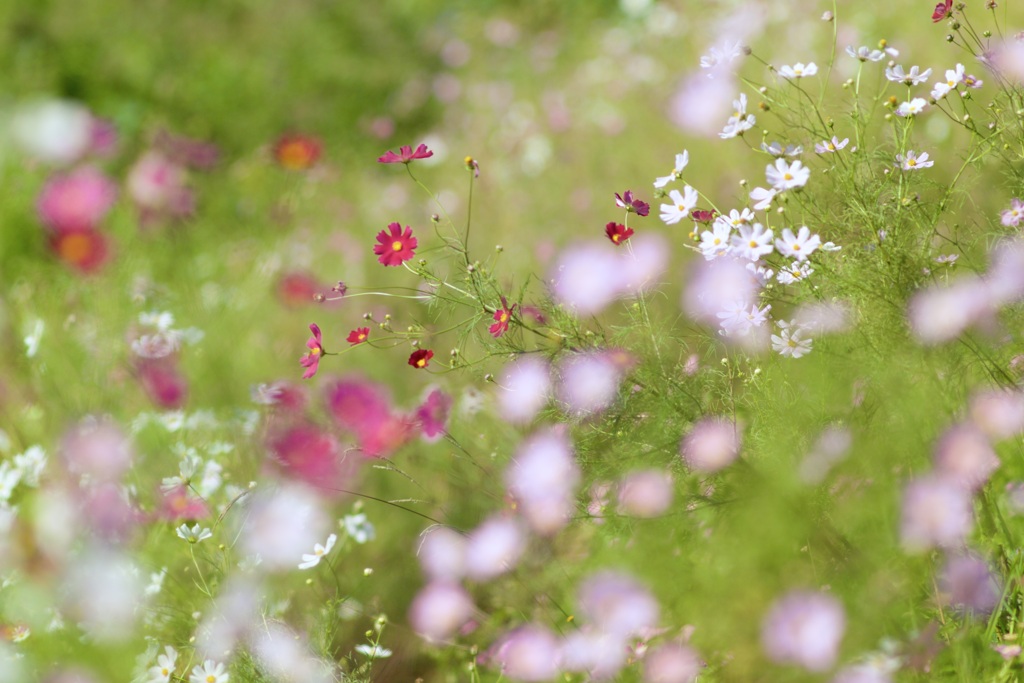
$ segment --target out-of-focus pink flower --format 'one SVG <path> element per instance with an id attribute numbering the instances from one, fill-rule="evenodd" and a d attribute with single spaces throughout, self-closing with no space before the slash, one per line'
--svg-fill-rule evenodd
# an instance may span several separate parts
<path id="1" fill-rule="evenodd" d="M 167 491 L 161 491 L 157 514 L 159 518 L 168 521 L 176 521 L 181 520 L 194 521 L 206 518 L 210 513 L 209 507 L 202 499 L 195 495 L 185 486 L 181 485 Z"/>
<path id="2" fill-rule="evenodd" d="M 154 146 L 172 161 L 183 166 L 203 170 L 207 170 L 215 166 L 219 160 L 220 154 L 219 148 L 214 143 L 185 136 L 171 133 L 165 129 L 161 129 L 157 133 L 154 140 Z"/>
<path id="3" fill-rule="evenodd" d="M 911 551 L 921 551 L 937 547 L 949 547 L 961 544 L 973 527 L 973 512 L 970 490 L 940 477 L 932 475 L 921 478 L 908 484 L 904 492 L 901 525 L 901 537 L 904 547 Z"/>
<path id="4" fill-rule="evenodd" d="M 111 482 L 103 482 L 82 489 L 79 495 L 79 504 L 82 518 L 95 535 L 109 541 L 124 541 L 142 520 L 139 510 L 127 500 L 119 483 Z"/>
<path id="5" fill-rule="evenodd" d="M 847 428 L 836 426 L 829 426 L 822 431 L 811 450 L 801 463 L 798 470 L 801 479 L 807 484 L 817 484 L 824 480 L 830 469 L 845 457 L 852 445 L 852 434 Z"/>
<path id="6" fill-rule="evenodd" d="M 657 602 L 647 589 L 629 575 L 613 572 L 600 572 L 589 577 L 579 586 L 577 602 L 581 613 L 589 622 L 604 632 L 627 637 L 639 634 L 643 629 L 656 627 L 660 611 Z"/>
<path id="7" fill-rule="evenodd" d="M 996 440 L 1005 440 L 1021 434 L 1024 430 L 1024 395 L 1019 391 L 992 390 L 976 393 L 969 401 L 969 413 L 971 421 L 990 438 Z"/>
<path id="8" fill-rule="evenodd" d="M 695 471 L 710 474 L 718 471 L 735 461 L 739 454 L 741 440 L 737 427 L 731 422 L 723 418 L 713 417 L 700 420 L 683 439 L 681 445 L 681 457 L 688 467 Z"/>
<path id="9" fill-rule="evenodd" d="M 109 256 L 109 249 L 106 237 L 99 231 L 93 228 L 76 228 L 62 230 L 52 234 L 49 239 L 49 247 L 59 259 L 76 270 L 84 274 L 91 274 L 96 272 L 107 263 Z"/>
<path id="10" fill-rule="evenodd" d="M 554 678 L 559 672 L 561 664 L 560 659 L 560 643 L 553 633 L 540 625 L 530 624 L 514 630 L 502 636 L 496 648 L 495 658 L 502 666 L 503 675 L 515 681 L 534 682 L 546 681 Z"/>
<path id="11" fill-rule="evenodd" d="M 163 409 L 177 409 L 182 407 L 187 399 L 188 389 L 187 379 L 179 372 L 177 361 L 172 355 L 158 359 L 139 358 L 136 364 L 137 375 L 146 394 L 154 404 Z"/>
<path id="12" fill-rule="evenodd" d="M 324 289 L 316 279 L 307 273 L 299 272 L 290 272 L 283 275 L 277 282 L 276 290 L 279 298 L 284 305 L 293 308 L 316 303 L 314 298 L 317 294 L 322 293 Z"/>
<path id="13" fill-rule="evenodd" d="M 514 568 L 526 547 L 526 536 L 520 523 L 513 518 L 496 516 L 486 520 L 469 535 L 465 547 L 465 572 L 468 577 L 477 581 L 486 581 L 505 573 Z"/>
<path id="14" fill-rule="evenodd" d="M 128 438 L 114 422 L 89 418 L 80 422 L 70 429 L 63 439 L 60 452 L 69 470 L 77 474 L 87 475 L 92 481 L 117 481 L 131 466 L 133 458 L 133 448 Z"/>
<path id="15" fill-rule="evenodd" d="M 448 640 L 472 617 L 474 609 L 472 600 L 468 593 L 459 585 L 442 581 L 432 581 L 417 594 L 411 603 L 408 616 L 412 629 L 429 641 L 439 642 Z"/>
<path id="16" fill-rule="evenodd" d="M 262 405 L 275 406 L 286 412 L 300 414 L 305 408 L 308 401 L 308 395 L 303 387 L 282 380 L 268 384 L 260 384 L 251 389 L 252 400 L 256 403 Z"/>
<path id="17" fill-rule="evenodd" d="M 424 573 L 432 580 L 455 582 L 460 580 L 466 574 L 466 561 L 467 541 L 465 537 L 452 529 L 447 527 L 434 527 L 423 534 L 417 552 L 417 556 Z"/>
<path id="18" fill-rule="evenodd" d="M 296 171 L 306 170 L 314 166 L 320 158 L 322 151 L 322 146 L 319 140 L 314 137 L 302 134 L 287 134 L 280 137 L 274 145 L 274 156 L 279 165 L 287 170 Z"/>
<path id="19" fill-rule="evenodd" d="M 699 674 L 702 668 L 702 662 L 697 652 L 687 645 L 664 644 L 653 649 L 647 654 L 644 660 L 644 683 L 692 683 Z"/>
<path id="20" fill-rule="evenodd" d="M 286 474 L 313 487 L 327 495 L 339 495 L 338 489 L 345 488 L 355 474 L 359 462 L 354 458 L 347 458 L 341 453 L 336 439 L 312 423 L 303 422 L 280 429 L 273 429 L 266 440 L 269 451 Z"/>
<path id="21" fill-rule="evenodd" d="M 625 514 L 644 518 L 660 516 L 670 507 L 673 497 L 673 483 L 671 475 L 662 470 L 653 469 L 630 473 L 619 482 L 618 489 L 618 498 L 619 510 Z"/>
<path id="22" fill-rule="evenodd" d="M 97 228 L 110 210 L 117 198 L 117 185 L 98 169 L 90 166 L 84 166 L 68 173 L 56 174 L 51 177 L 41 191 L 37 203 L 37 210 L 42 221 L 49 229 L 58 233 L 66 231 L 83 231 Z"/>
<path id="23" fill-rule="evenodd" d="M 566 635 L 561 646 L 561 657 L 562 667 L 564 671 L 586 673 L 591 680 L 599 681 L 611 679 L 626 665 L 629 648 L 625 638 L 618 634 L 611 634 L 590 626 L 585 626 Z"/>
<path id="24" fill-rule="evenodd" d="M 946 286 L 928 288 L 915 294 L 910 301 L 908 308 L 908 316 L 911 328 L 918 340 L 924 344 L 933 345 L 942 343 L 955 339 L 968 327 L 992 315 L 992 300 L 989 287 L 979 278 L 971 276 L 962 278 Z"/>
<path id="25" fill-rule="evenodd" d="M 142 212 L 145 219 L 165 217 L 182 218 L 191 214 L 194 208 L 194 201 L 192 193 L 187 184 L 187 175 L 184 168 L 157 151 L 149 151 L 139 158 L 128 172 L 126 183 L 129 195 Z"/>
<path id="26" fill-rule="evenodd" d="M 708 78 L 704 73 L 694 72 L 687 76 L 678 87 L 669 104 L 669 118 L 677 126 L 690 133 L 706 137 L 716 137 L 732 111 L 730 105 L 736 93 L 735 78 L 722 69 L 721 73 L 714 78 Z"/>
<path id="27" fill-rule="evenodd" d="M 951 557 L 943 568 L 940 580 L 941 589 L 952 605 L 958 608 L 971 611 L 983 615 L 990 613 L 1000 602 L 1002 591 L 1000 580 L 992 571 L 983 559 L 972 554 Z"/>
<path id="28" fill-rule="evenodd" d="M 952 426 L 944 432 L 936 445 L 934 457 L 935 474 L 955 485 L 974 491 L 982 487 L 1001 463 L 985 434 L 969 423 L 965 423 Z"/>
<path id="29" fill-rule="evenodd" d="M 594 243 L 581 243 L 567 248 L 560 255 L 550 278 L 554 300 L 580 316 L 596 315 L 620 295 L 625 287 L 621 260 L 606 244 Z"/>
<path id="30" fill-rule="evenodd" d="M 313 377 L 318 370 L 318 366 L 324 352 L 322 341 L 322 334 L 320 328 L 314 323 L 309 326 L 313 335 L 306 343 L 309 352 L 300 359 L 300 365 L 306 369 L 301 377 L 304 379 L 309 379 Z"/>
<path id="31" fill-rule="evenodd" d="M 453 402 L 452 397 L 440 389 L 434 389 L 427 396 L 423 403 L 415 410 L 414 417 L 423 435 L 427 441 L 436 441 L 444 434 L 446 425 Z"/>
<path id="32" fill-rule="evenodd" d="M 509 492 L 519 503 L 524 516 L 535 531 L 541 534 L 553 534 L 566 525 L 574 507 L 575 491 L 580 479 L 580 471 L 573 454 L 571 444 L 563 429 L 549 429 L 537 433 L 527 439 L 519 446 L 513 459 L 506 472 L 506 480 Z"/>
<path id="33" fill-rule="evenodd" d="M 392 413 L 390 398 L 385 388 L 380 385 L 358 378 L 350 378 L 336 381 L 328 386 L 326 395 L 330 412 L 336 421 L 342 428 L 356 436 L 361 452 L 370 457 L 385 457 L 408 441 L 413 434 L 413 422 L 406 417 Z"/>
<path id="34" fill-rule="evenodd" d="M 426 144 L 421 143 L 414 151 L 410 146 L 400 146 L 398 155 L 394 151 L 389 151 L 377 159 L 379 163 L 400 163 L 407 164 L 416 159 L 424 159 L 433 156 L 433 152 L 428 149 Z"/>
<path id="35" fill-rule="evenodd" d="M 558 384 L 556 394 L 569 413 L 579 417 L 587 417 L 604 411 L 615 401 L 623 374 L 621 369 L 610 354 L 602 351 L 592 351 L 569 356 L 557 366 Z"/>
<path id="36" fill-rule="evenodd" d="M 633 296 L 652 289 L 657 285 L 666 268 L 671 250 L 667 241 L 662 235 L 654 233 L 644 233 L 631 240 L 631 249 L 619 253 L 623 294 Z"/>
<path id="37" fill-rule="evenodd" d="M 797 664 L 813 672 L 823 672 L 832 667 L 836 660 L 840 643 L 845 631 L 845 614 L 841 603 L 832 596 L 814 592 L 793 591 L 774 603 L 762 624 L 761 640 L 767 655 L 772 661 L 782 664 Z"/>
<path id="38" fill-rule="evenodd" d="M 526 357 L 515 360 L 505 366 L 501 372 L 496 395 L 500 416 L 512 424 L 523 424 L 531 421 L 547 402 L 550 395 L 550 369 L 546 362 L 538 358 Z"/>
<path id="39" fill-rule="evenodd" d="M 1004 239 L 996 245 L 992 252 L 989 269 L 985 279 L 986 290 L 992 300 L 988 308 L 996 308 L 1017 302 L 1024 298 L 1024 239 Z"/>
<path id="40" fill-rule="evenodd" d="M 119 138 L 117 129 L 113 121 L 93 116 L 90 127 L 90 134 L 89 153 L 95 157 L 104 158 L 108 158 L 114 155 L 118 146 Z"/>
<path id="41" fill-rule="evenodd" d="M 719 322 L 717 314 L 739 303 L 748 308 L 757 302 L 757 297 L 761 287 L 755 275 L 745 267 L 745 262 L 725 255 L 710 261 L 699 260 L 691 263 L 691 269 L 688 275 L 682 301 L 683 309 L 695 320 L 718 328 Z"/>

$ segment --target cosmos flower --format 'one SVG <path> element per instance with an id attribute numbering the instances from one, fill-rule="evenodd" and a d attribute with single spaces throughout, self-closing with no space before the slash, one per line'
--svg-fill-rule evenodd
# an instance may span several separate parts
<path id="1" fill-rule="evenodd" d="M 410 146 L 401 146 L 399 150 L 399 155 L 390 150 L 377 159 L 379 163 L 400 163 L 407 164 L 416 159 L 423 159 L 431 157 L 434 153 L 427 148 L 426 144 L 421 143 L 414 152 Z"/>
<path id="2" fill-rule="evenodd" d="M 771 336 L 773 349 L 782 355 L 797 359 L 809 353 L 813 344 L 813 340 L 809 338 L 804 338 L 805 330 L 800 326 L 791 321 L 779 321 L 780 334 Z"/>
<path id="3" fill-rule="evenodd" d="M 493 316 L 494 323 L 489 328 L 489 333 L 495 338 L 501 337 L 508 329 L 517 304 L 509 305 L 505 297 L 501 295 L 500 299 L 502 307 L 496 310 Z M 628 233 L 632 234 L 631 229 Z"/>
<path id="4" fill-rule="evenodd" d="M 804 591 L 793 591 L 776 601 L 762 623 L 761 641 L 766 653 L 771 660 L 783 664 L 790 663 L 799 665 L 812 672 L 823 672 L 832 667 L 837 657 L 839 646 L 845 631 L 845 614 L 841 603 L 834 597 L 820 593 Z"/>
<path id="5" fill-rule="evenodd" d="M 684 150 L 683 152 L 675 155 L 675 165 L 671 173 L 666 176 L 658 177 L 654 182 L 654 188 L 662 188 L 671 182 L 680 179 L 682 172 L 688 164 L 689 158 L 688 151 Z"/>
<path id="6" fill-rule="evenodd" d="M 434 356 L 433 350 L 418 349 L 409 356 L 408 364 L 413 367 L 419 369 L 426 368 L 429 364 L 430 359 Z"/>
<path id="7" fill-rule="evenodd" d="M 784 65 L 779 70 L 780 75 L 788 79 L 797 79 L 815 75 L 818 71 L 817 66 L 812 62 L 805 65 L 802 63 L 798 63 L 792 66 Z"/>
<path id="8" fill-rule="evenodd" d="M 634 234 L 634 230 L 628 228 L 621 224 L 613 222 L 610 222 L 606 224 L 605 232 L 608 238 L 616 245 L 620 245 L 626 241 Z"/>
<path id="9" fill-rule="evenodd" d="M 374 245 L 373 251 L 378 257 L 379 262 L 386 266 L 398 266 L 414 257 L 414 251 L 418 246 L 418 241 L 413 235 L 410 227 L 406 226 L 403 233 L 400 223 L 395 222 L 388 225 L 388 230 L 382 230 L 376 237 L 379 244 Z"/>
<path id="10" fill-rule="evenodd" d="M 927 105 L 927 101 L 922 98 L 914 98 L 911 100 L 900 104 L 896 111 L 897 115 L 904 117 L 911 117 L 921 113 Z"/>
<path id="11" fill-rule="evenodd" d="M 1018 227 L 1024 218 L 1024 201 L 1018 198 L 1013 198 L 1009 209 L 1003 211 L 1000 215 L 1002 225 L 1006 227 Z"/>
<path id="12" fill-rule="evenodd" d="M 919 156 L 912 150 L 908 150 L 906 155 L 901 154 L 897 154 L 896 159 L 902 169 L 906 171 L 922 169 L 930 167 L 934 165 L 934 161 L 929 159 L 929 154 L 923 151 Z"/>
<path id="13" fill-rule="evenodd" d="M 803 187 L 808 181 L 810 174 L 810 169 L 802 166 L 802 163 L 798 160 L 793 161 L 792 164 L 788 164 L 782 159 L 776 159 L 775 164 L 766 166 L 766 175 L 768 183 L 778 192 Z"/>
<path id="14" fill-rule="evenodd" d="M 312 377 L 316 374 L 320 360 L 324 352 L 322 344 L 322 336 L 320 328 L 314 323 L 309 326 L 313 336 L 308 340 L 306 345 L 311 350 L 300 361 L 300 366 L 307 368 L 303 374 L 303 379 L 308 379 Z"/>
<path id="15" fill-rule="evenodd" d="M 932 16 L 933 23 L 937 23 L 950 16 L 952 16 L 952 8 L 953 0 L 944 0 L 936 4 Z"/>
<path id="16" fill-rule="evenodd" d="M 43 188 L 37 201 L 37 211 L 43 223 L 52 231 L 82 231 L 96 228 L 108 213 L 117 198 L 117 185 L 100 171 L 94 167 L 86 166 L 64 174 L 56 174 L 49 179 Z"/>
<path id="17" fill-rule="evenodd" d="M 894 65 L 896 66 L 886 68 L 885 73 L 886 77 L 889 81 L 901 83 L 909 86 L 914 85 L 918 85 L 925 82 L 933 71 L 930 67 L 921 73 L 917 65 L 912 66 L 909 72 L 905 72 L 902 65 Z"/>
<path id="18" fill-rule="evenodd" d="M 366 342 L 371 330 L 367 327 L 353 329 L 345 340 L 354 346 Z"/>
<path id="19" fill-rule="evenodd" d="M 52 234 L 48 242 L 50 248 L 58 258 L 72 268 L 84 274 L 91 274 L 96 272 L 108 261 L 109 251 L 107 240 L 101 232 L 93 228 L 85 227 L 61 230 Z"/>
<path id="20" fill-rule="evenodd" d="M 675 224 L 687 216 L 696 205 L 699 199 L 698 193 L 692 186 L 685 186 L 682 194 L 677 190 L 672 190 L 669 195 L 672 204 L 662 204 L 660 207 L 661 210 L 660 217 L 663 222 L 670 225 Z"/>
<path id="21" fill-rule="evenodd" d="M 303 553 L 302 557 L 302 561 L 298 566 L 299 569 L 308 569 L 317 566 L 322 558 L 328 554 L 333 548 L 336 542 L 337 538 L 336 534 L 331 533 L 328 537 L 325 546 L 318 543 L 314 544 L 314 550 L 312 554 Z"/>
<path id="22" fill-rule="evenodd" d="M 642 217 L 646 217 L 649 213 L 649 204 L 634 197 L 632 191 L 627 190 L 620 197 L 619 193 L 615 193 L 615 201 L 617 206 L 626 209 L 627 212 L 633 212 Z"/>
<path id="23" fill-rule="evenodd" d="M 736 426 L 729 420 L 717 417 L 710 417 L 699 420 L 681 442 L 680 451 L 681 458 L 690 469 L 700 473 L 709 474 L 719 471 L 735 461 L 739 455 L 741 440 Z"/>
<path id="24" fill-rule="evenodd" d="M 274 145 L 274 156 L 279 165 L 288 170 L 296 171 L 309 169 L 315 165 L 321 156 L 322 148 L 321 142 L 312 136 L 301 134 L 287 134 L 280 137 Z"/>
<path id="25" fill-rule="evenodd" d="M 801 261 L 806 260 L 821 244 L 820 237 L 816 234 L 811 234 L 808 226 L 802 226 L 796 235 L 788 228 L 783 229 L 782 237 L 775 240 L 775 247 L 783 255 Z"/>

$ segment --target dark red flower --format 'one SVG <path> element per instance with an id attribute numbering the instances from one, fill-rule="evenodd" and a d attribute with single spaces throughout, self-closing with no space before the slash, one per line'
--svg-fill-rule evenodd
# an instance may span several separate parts
<path id="1" fill-rule="evenodd" d="M 952 8 L 953 0 L 946 0 L 937 4 L 936 4 L 932 17 L 933 22 L 938 23 L 947 17 L 952 15 Z"/>
<path id="2" fill-rule="evenodd" d="M 96 271 L 106 262 L 108 254 L 107 240 L 98 230 L 91 228 L 76 228 L 74 229 L 62 230 L 51 235 L 49 241 L 50 247 L 59 259 L 82 273 L 92 273 Z"/>
<path id="3" fill-rule="evenodd" d="M 405 227 L 404 234 L 400 223 L 392 223 L 388 225 L 388 230 L 382 230 L 376 238 L 379 243 L 373 247 L 374 254 L 378 255 L 379 262 L 386 266 L 398 266 L 412 258 L 419 243 L 413 235 L 409 226 Z"/>
<path id="4" fill-rule="evenodd" d="M 621 196 L 615 192 L 616 205 L 622 208 L 625 208 L 627 212 L 634 212 L 643 218 L 649 214 L 649 205 L 646 203 L 634 197 L 631 191 L 627 191 Z"/>
<path id="5" fill-rule="evenodd" d="M 346 340 L 348 342 L 352 345 L 357 345 L 366 341 L 370 332 L 369 328 L 365 327 L 361 328 L 358 328 L 350 332 Z"/>
<path id="6" fill-rule="evenodd" d="M 495 312 L 493 318 L 496 322 L 489 327 L 489 332 L 493 337 L 497 338 L 504 334 L 508 329 L 513 314 L 517 304 L 509 305 L 505 297 L 501 296 L 502 307 Z"/>
<path id="7" fill-rule="evenodd" d="M 414 152 L 410 146 L 401 146 L 399 150 L 399 154 L 389 151 L 377 159 L 379 163 L 400 163 L 407 164 L 416 159 L 424 159 L 433 156 L 433 152 L 429 150 L 426 145 L 421 143 Z"/>
<path id="8" fill-rule="evenodd" d="M 713 210 L 695 210 L 690 213 L 691 217 L 696 223 L 709 224 L 718 216 L 717 211 Z"/>
<path id="9" fill-rule="evenodd" d="M 413 367 L 419 369 L 427 368 L 429 361 L 434 355 L 433 351 L 424 349 L 418 349 L 411 354 L 408 361 L 408 364 Z"/>
<path id="10" fill-rule="evenodd" d="M 324 350 L 322 346 L 322 337 L 320 328 L 315 324 L 310 324 L 310 329 L 314 336 L 307 341 L 307 346 L 310 350 L 309 353 L 300 360 L 300 365 L 308 369 L 302 374 L 303 379 L 308 379 L 314 376 L 318 369 L 318 365 L 323 354 Z"/>
<path id="11" fill-rule="evenodd" d="M 288 170 L 298 171 L 308 169 L 315 165 L 320 158 L 322 151 L 322 145 L 317 139 L 307 135 L 299 134 L 287 134 L 279 138 L 274 147 L 274 156 L 279 165 Z"/>
<path id="12" fill-rule="evenodd" d="M 616 245 L 620 245 L 629 239 L 634 234 L 633 230 L 615 222 L 610 222 L 606 225 L 605 232 L 609 239 Z"/>

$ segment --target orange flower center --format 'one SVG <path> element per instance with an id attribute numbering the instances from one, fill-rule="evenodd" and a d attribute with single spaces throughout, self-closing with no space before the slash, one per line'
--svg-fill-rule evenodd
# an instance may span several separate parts
<path id="1" fill-rule="evenodd" d="M 416 361 L 416 365 L 421 368 L 425 367 L 426 363 L 426 359 L 422 358 Z"/>
<path id="2" fill-rule="evenodd" d="M 758 242 L 754 240 L 749 241 L 749 245 L 751 248 L 755 248 L 758 246 Z"/>
<path id="3" fill-rule="evenodd" d="M 504 323 L 508 322 L 509 318 L 509 316 L 508 312 L 504 311 L 501 314 L 500 318 L 500 322 Z"/>
<path id="4" fill-rule="evenodd" d="M 61 239 L 58 245 L 58 254 L 65 260 L 71 263 L 80 264 L 84 262 L 92 255 L 94 247 L 92 241 L 87 234 L 79 233 L 75 233 L 66 236 Z"/>
<path id="5" fill-rule="evenodd" d="M 315 347 L 317 348 L 314 348 L 310 351 L 311 355 L 318 355 L 321 353 L 321 349 L 319 347 Z"/>
<path id="6" fill-rule="evenodd" d="M 613 242 L 617 243 L 621 240 L 621 235 L 615 233 L 612 237 Z"/>
<path id="7" fill-rule="evenodd" d="M 309 151 L 306 144 L 297 141 L 284 144 L 278 149 L 278 158 L 281 165 L 290 170 L 301 170 L 306 168 L 312 163 L 312 156 Z"/>
<path id="8" fill-rule="evenodd" d="M 396 239 L 392 244 L 393 251 L 397 252 L 401 251 L 404 247 L 403 242 Z"/>

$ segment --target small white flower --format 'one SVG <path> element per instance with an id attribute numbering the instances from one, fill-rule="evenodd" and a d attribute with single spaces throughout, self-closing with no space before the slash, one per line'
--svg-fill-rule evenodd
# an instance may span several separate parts
<path id="1" fill-rule="evenodd" d="M 957 64 L 956 68 L 946 71 L 944 80 L 936 82 L 931 93 L 933 99 L 938 100 L 942 99 L 952 91 L 956 89 L 956 86 L 963 82 L 965 77 L 963 64 Z"/>
<path id="2" fill-rule="evenodd" d="M 727 336 L 746 336 L 753 327 L 759 327 L 766 322 L 768 313 L 771 309 L 771 304 L 759 309 L 755 303 L 748 308 L 746 302 L 736 300 L 722 312 L 717 313 L 723 333 Z"/>
<path id="3" fill-rule="evenodd" d="M 722 254 L 727 253 L 731 247 L 730 243 L 731 233 L 731 226 L 726 222 L 720 222 L 716 220 L 710 231 L 704 231 L 701 235 L 701 241 L 699 248 L 705 259 L 706 260 L 711 260 Z"/>
<path id="4" fill-rule="evenodd" d="M 824 251 L 833 252 L 838 251 L 842 249 L 842 247 L 830 241 L 822 244 L 820 248 Z"/>
<path id="5" fill-rule="evenodd" d="M 209 660 L 205 660 L 202 666 L 198 666 L 194 667 L 189 679 L 189 683 L 229 683 L 229 675 L 225 670 L 225 664 Z"/>
<path id="6" fill-rule="evenodd" d="M 922 152 L 919 157 L 913 150 L 908 150 L 907 155 L 897 154 L 896 159 L 902 169 L 906 171 L 930 167 L 934 165 L 934 161 L 930 160 L 927 152 Z"/>
<path id="7" fill-rule="evenodd" d="M 761 262 L 751 262 L 746 265 L 746 267 L 754 276 L 762 287 L 766 286 L 775 274 L 775 271 L 767 267 Z"/>
<path id="8" fill-rule="evenodd" d="M 752 115 L 746 113 L 747 99 L 745 94 L 741 93 L 736 101 L 734 99 L 734 113 L 728 120 L 723 132 L 718 135 L 723 139 L 733 138 L 752 128 L 756 122 L 756 118 Z"/>
<path id="9" fill-rule="evenodd" d="M 770 229 L 766 230 L 763 225 L 756 223 L 752 225 L 744 225 L 739 228 L 740 234 L 731 236 L 731 246 L 737 255 L 756 262 L 760 257 L 771 253 L 774 248 L 772 243 L 773 233 Z"/>
<path id="10" fill-rule="evenodd" d="M 371 659 L 381 659 L 390 657 L 392 655 L 392 651 L 377 645 L 371 645 L 361 644 L 354 647 L 355 651 Z"/>
<path id="11" fill-rule="evenodd" d="M 169 331 L 173 328 L 175 320 L 173 314 L 169 312 L 144 312 L 139 315 L 139 322 L 141 325 L 155 328 L 161 332 L 165 332 Z"/>
<path id="12" fill-rule="evenodd" d="M 147 683 L 168 683 L 175 669 L 178 653 L 172 646 L 165 646 L 165 654 L 158 655 L 157 664 L 149 669 Z"/>
<path id="13" fill-rule="evenodd" d="M 800 155 L 803 151 L 803 146 L 788 144 L 784 147 L 778 141 L 773 141 L 771 144 L 761 142 L 761 149 L 775 157 L 787 156 L 792 158 Z"/>
<path id="14" fill-rule="evenodd" d="M 669 175 L 657 178 L 654 182 L 654 187 L 661 188 L 672 182 L 680 179 L 682 172 L 688 164 L 688 151 L 684 150 L 681 154 L 676 154 L 675 161 L 675 166 L 673 170 Z"/>
<path id="15" fill-rule="evenodd" d="M 661 220 L 667 224 L 671 225 L 677 223 L 689 215 L 690 211 L 696 206 L 699 200 L 699 193 L 692 187 L 686 184 L 682 194 L 677 190 L 670 191 L 669 197 L 673 204 L 662 204 L 660 207 L 661 211 L 660 216 Z"/>
<path id="16" fill-rule="evenodd" d="M 190 528 L 185 523 L 176 529 L 176 535 L 191 544 L 197 543 L 209 538 L 213 535 L 209 528 L 201 528 L 198 523 Z"/>
<path id="17" fill-rule="evenodd" d="M 778 192 L 801 187 L 807 184 L 811 170 L 803 166 L 799 160 L 794 161 L 790 165 L 781 159 L 777 159 L 774 165 L 767 165 L 766 170 L 767 181 Z"/>
<path id="18" fill-rule="evenodd" d="M 757 187 L 750 192 L 750 199 L 754 202 L 753 207 L 754 210 L 767 210 L 771 205 L 777 193 L 776 189 L 768 189 Z"/>
<path id="19" fill-rule="evenodd" d="M 805 65 L 802 63 L 798 63 L 792 66 L 784 65 L 779 70 L 780 75 L 788 79 L 796 79 L 816 75 L 818 70 L 816 64 L 812 62 Z"/>
<path id="20" fill-rule="evenodd" d="M 919 66 L 912 66 L 909 72 L 904 72 L 904 68 L 899 64 L 894 67 L 887 67 L 885 71 L 886 78 L 891 81 L 901 83 L 907 85 L 918 85 L 925 82 L 932 72 L 931 68 L 927 69 L 923 72 L 919 72 Z"/>
<path id="21" fill-rule="evenodd" d="M 20 472 L 20 480 L 28 486 L 34 487 L 39 485 L 39 479 L 47 461 L 47 456 L 45 450 L 41 447 L 37 445 L 33 445 L 24 452 L 13 457 L 13 466 Z"/>
<path id="22" fill-rule="evenodd" d="M 812 339 L 803 337 L 804 332 L 803 328 L 797 326 L 791 321 L 779 321 L 780 334 L 771 336 L 773 349 L 782 355 L 797 359 L 810 352 L 813 343 Z"/>
<path id="23" fill-rule="evenodd" d="M 914 98 L 911 100 L 900 104 L 896 111 L 897 114 L 902 117 L 915 116 L 921 113 L 927 104 L 926 100 L 922 98 Z"/>
<path id="24" fill-rule="evenodd" d="M 713 47 L 709 48 L 709 55 L 703 55 L 700 59 L 700 67 L 706 69 L 714 69 L 719 66 L 723 65 L 727 65 L 737 58 L 742 55 L 742 45 L 738 42 L 731 42 L 727 41 L 721 44 L 721 48 Z"/>
<path id="25" fill-rule="evenodd" d="M 783 230 L 781 238 L 775 240 L 775 248 L 785 256 L 793 258 L 799 261 L 803 261 L 821 245 L 820 237 L 816 234 L 811 234 L 808 226 L 802 226 L 796 235 L 788 227 Z"/>
<path id="26" fill-rule="evenodd" d="M 33 323 L 31 328 L 26 335 L 23 340 L 26 350 L 26 356 L 33 359 L 38 353 L 42 336 L 45 331 L 45 325 L 44 321 L 40 319 L 36 319 Z"/>
<path id="27" fill-rule="evenodd" d="M 368 520 L 364 513 L 344 516 L 343 525 L 345 530 L 349 537 L 359 544 L 364 544 L 375 539 L 375 528 Z"/>
<path id="28" fill-rule="evenodd" d="M 302 561 L 298 566 L 299 569 L 308 569 L 317 566 L 322 558 L 332 550 L 336 542 L 337 538 L 336 534 L 331 534 L 327 540 L 326 545 L 322 545 L 317 542 L 314 546 L 314 550 L 313 554 L 302 554 Z"/>
<path id="29" fill-rule="evenodd" d="M 841 142 L 836 135 L 830 140 L 823 141 L 815 144 L 815 152 L 819 154 L 832 153 L 839 151 L 846 147 L 849 142 L 849 138 L 844 138 Z"/>
<path id="30" fill-rule="evenodd" d="M 734 209 L 730 211 L 728 216 L 723 215 L 719 216 L 715 219 L 715 223 L 727 223 L 732 229 L 737 229 L 742 225 L 753 223 L 755 217 L 754 212 L 745 208 L 741 211 Z"/>
<path id="31" fill-rule="evenodd" d="M 814 271 L 808 262 L 796 261 L 786 267 L 781 269 L 778 274 L 778 281 L 783 284 L 790 284 L 804 280 L 811 275 Z"/>
<path id="32" fill-rule="evenodd" d="M 847 46 L 846 51 L 850 56 L 863 62 L 868 61 L 876 62 L 880 61 L 885 57 L 885 53 L 880 50 L 875 49 L 873 50 L 864 45 L 855 50 L 852 46 Z"/>
<path id="33" fill-rule="evenodd" d="M 163 567 L 160 572 L 150 573 L 150 582 L 143 591 L 146 596 L 158 595 L 161 592 L 163 583 L 167 573 L 167 568 Z"/>

